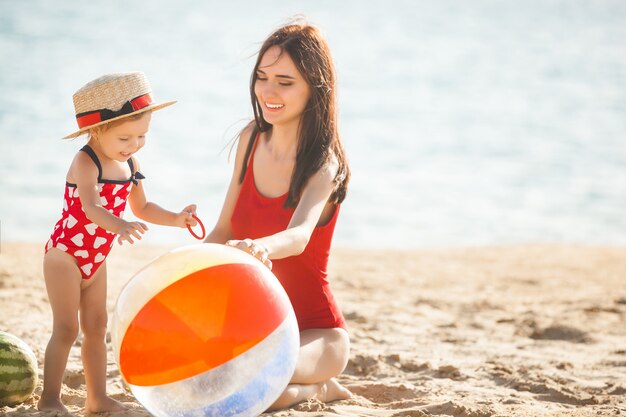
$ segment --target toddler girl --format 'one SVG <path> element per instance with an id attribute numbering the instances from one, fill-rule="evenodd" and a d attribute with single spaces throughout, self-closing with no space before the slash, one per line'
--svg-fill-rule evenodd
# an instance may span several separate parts
<path id="1" fill-rule="evenodd" d="M 124 406 L 106 395 L 106 373 L 107 357 L 105 341 L 107 322 L 106 300 L 107 296 L 106 258 L 115 241 L 132 243 L 149 229 L 143 222 L 126 222 L 122 217 L 127 201 L 136 217 L 155 224 L 183 227 L 196 224 L 194 218 L 196 206 L 192 204 L 177 213 L 169 211 L 147 200 L 142 183 L 144 176 L 139 172 L 140 165 L 134 154 L 145 145 L 152 113 L 176 102 L 154 103 L 149 83 L 142 72 L 105 75 L 95 79 L 76 92 L 73 97 L 79 130 L 65 139 L 88 134 L 88 142 L 75 156 L 67 173 L 62 214 L 45 248 L 44 273 L 47 291 L 53 314 L 53 331 L 45 353 L 43 390 L 37 409 L 67 411 L 60 398 L 62 381 L 70 349 L 78 335 L 79 323 L 83 334 L 82 355 L 87 391 L 85 413 L 122 410 Z"/>

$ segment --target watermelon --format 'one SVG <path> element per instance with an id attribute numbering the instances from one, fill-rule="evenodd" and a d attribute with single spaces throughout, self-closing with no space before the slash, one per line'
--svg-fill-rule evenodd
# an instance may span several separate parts
<path id="1" fill-rule="evenodd" d="M 35 355 L 31 349 L 25 342 L 13 335 L 5 332 L 0 331 L 0 406 L 13 405 L 23 402 L 31 396 L 38 382 L 38 367 Z"/>

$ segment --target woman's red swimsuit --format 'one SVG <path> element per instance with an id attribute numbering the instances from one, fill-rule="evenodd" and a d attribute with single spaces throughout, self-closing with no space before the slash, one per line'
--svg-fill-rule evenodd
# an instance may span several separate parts
<path id="1" fill-rule="evenodd" d="M 300 331 L 312 328 L 346 328 L 345 320 L 337 304 L 329 286 L 327 268 L 332 238 L 339 211 L 338 205 L 332 218 L 327 224 L 315 228 L 308 244 L 300 255 L 274 260 L 272 271 L 280 281 L 289 296 L 296 315 Z M 254 182 L 253 166 L 254 154 L 259 138 L 257 134 L 254 146 L 231 220 L 233 238 L 239 240 L 246 238 L 254 239 L 274 234 L 286 229 L 296 208 L 284 208 L 287 194 L 276 198 L 267 198 L 259 193 Z"/>
<path id="2" fill-rule="evenodd" d="M 76 184 L 66 182 L 63 207 L 61 219 L 57 223 L 45 249 L 46 253 L 53 247 L 68 253 L 76 259 L 79 268 L 83 279 L 90 279 L 106 258 L 110 251 L 114 242 L 115 234 L 104 229 L 89 220 L 83 209 Z M 102 206 L 114 215 L 121 218 L 126 205 L 127 199 L 133 184 L 137 184 L 138 180 L 146 178 L 140 173 L 135 172 L 132 159 L 128 160 L 131 176 L 128 180 L 112 180 L 102 179 L 102 169 L 99 159 L 91 147 L 85 145 L 81 150 L 89 155 L 98 169 L 98 188 Z"/>

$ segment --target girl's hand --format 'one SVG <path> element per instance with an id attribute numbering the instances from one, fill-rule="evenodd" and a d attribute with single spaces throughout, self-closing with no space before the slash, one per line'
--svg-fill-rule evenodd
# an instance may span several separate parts
<path id="1" fill-rule="evenodd" d="M 197 206 L 195 204 L 191 204 L 184 208 L 181 212 L 177 214 L 175 221 L 175 226 L 183 228 L 190 226 L 192 227 L 197 225 L 197 221 L 191 216 L 196 216 L 196 210 Z"/>
<path id="2" fill-rule="evenodd" d="M 141 235 L 145 233 L 148 229 L 145 223 L 139 222 L 130 222 L 122 220 L 123 224 L 118 233 L 118 243 L 121 245 L 123 241 L 127 241 L 131 244 L 134 244 L 133 237 L 139 240 L 142 239 Z"/>
<path id="3" fill-rule="evenodd" d="M 230 240 L 225 243 L 228 246 L 234 247 L 244 251 L 250 254 L 258 259 L 266 266 L 271 270 L 272 268 L 272 262 L 268 258 L 269 254 L 267 248 L 262 244 L 248 238 L 243 240 Z"/>

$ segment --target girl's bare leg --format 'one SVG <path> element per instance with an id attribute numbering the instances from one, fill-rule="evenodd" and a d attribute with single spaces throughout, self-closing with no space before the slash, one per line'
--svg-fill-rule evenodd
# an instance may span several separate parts
<path id="1" fill-rule="evenodd" d="M 118 411 L 126 409 L 124 405 L 106 395 L 107 365 L 106 335 L 107 325 L 107 311 L 106 307 L 107 287 L 106 260 L 84 287 L 82 291 L 80 305 L 80 321 L 83 334 L 82 355 L 87 391 L 87 398 L 85 404 L 85 413 L 95 413 L 109 411 Z"/>
<path id="2" fill-rule="evenodd" d="M 350 398 L 352 394 L 334 378 L 342 372 L 348 362 L 350 342 L 347 332 L 343 329 L 310 329 L 300 332 L 300 349 L 295 371 L 290 383 L 281 395 L 268 410 L 284 409 L 307 399 L 316 398 L 324 402 Z"/>
<path id="3" fill-rule="evenodd" d="M 52 334 L 46 349 L 44 361 L 43 391 L 36 407 L 40 410 L 52 410 L 67 411 L 66 407 L 62 404 L 60 395 L 64 372 L 71 347 L 77 337 L 79 328 L 78 319 L 78 313 L 80 301 L 80 291 L 81 277 L 79 269 L 74 260 L 70 255 L 55 248 L 51 248 L 44 257 L 44 276 L 49 300 L 53 316 L 53 327 Z"/>

